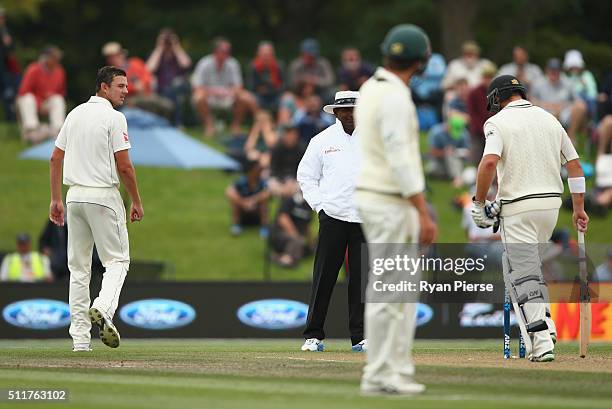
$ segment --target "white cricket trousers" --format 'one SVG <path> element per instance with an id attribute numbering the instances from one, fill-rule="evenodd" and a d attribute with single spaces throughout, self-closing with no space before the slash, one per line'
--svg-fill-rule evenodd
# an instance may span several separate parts
<path id="1" fill-rule="evenodd" d="M 368 285 L 364 318 L 365 336 L 368 341 L 367 358 L 362 379 L 362 385 L 374 386 L 395 385 L 411 382 L 414 374 L 414 366 L 412 360 L 412 347 L 415 331 L 417 302 L 372 302 L 375 298 L 370 295 Z M 389 246 L 369 246 L 369 254 L 370 260 L 381 257 L 387 254 L 393 253 L 392 244 L 396 244 L 404 250 L 408 238 L 413 244 L 418 242 L 419 225 L 417 212 L 405 199 L 365 192 L 356 192 L 359 213 L 363 223 L 362 227 L 368 244 L 385 243 Z M 385 282 L 399 281 L 405 272 L 396 272 L 397 277 L 385 277 Z M 370 271 L 369 280 L 374 280 Z"/>
<path id="2" fill-rule="evenodd" d="M 92 254 L 94 243 L 101 261 L 106 270 L 103 277 L 100 293 L 91 306 L 95 307 L 112 319 L 117 308 L 122 287 L 129 268 L 129 247 L 125 208 L 120 194 L 117 188 L 93 188 L 74 186 L 69 189 L 66 197 L 68 232 L 68 264 L 70 272 L 70 281 L 69 298 L 71 317 L 70 334 L 75 344 L 90 342 L 91 323 L 88 314 L 90 306 L 90 286 Z"/>
<path id="3" fill-rule="evenodd" d="M 18 97 L 16 102 L 19 112 L 20 119 L 24 130 L 35 130 L 40 126 L 37 103 L 35 96 L 31 92 Z M 60 95 L 53 95 L 42 102 L 41 110 L 48 113 L 50 125 L 52 128 L 54 135 L 58 134 L 65 119 L 66 115 L 65 99 Z"/>
<path id="4" fill-rule="evenodd" d="M 509 216 L 501 216 L 500 231 L 505 249 L 505 253 L 510 269 L 510 280 L 514 282 L 528 276 L 538 276 L 542 285 L 532 280 L 518 287 L 521 293 L 540 290 L 544 299 L 525 302 L 523 309 L 528 323 L 545 319 L 550 329 L 533 333 L 533 356 L 539 356 L 546 352 L 553 350 L 554 346 L 550 334 L 556 332 L 553 320 L 546 316 L 546 311 L 550 310 L 548 292 L 547 288 L 544 283 L 541 267 L 541 255 L 546 248 L 557 222 L 559 210 L 555 209 L 531 210 Z M 520 311 L 515 311 L 517 319 L 521 319 Z M 504 271 L 505 275 L 509 271 Z"/>

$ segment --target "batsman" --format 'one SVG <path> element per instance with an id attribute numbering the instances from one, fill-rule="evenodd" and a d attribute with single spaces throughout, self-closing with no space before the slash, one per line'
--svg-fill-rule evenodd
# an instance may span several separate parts
<path id="1" fill-rule="evenodd" d="M 526 89 L 515 76 L 503 75 L 492 80 L 487 93 L 487 109 L 494 115 L 484 123 L 486 142 L 483 156 L 478 168 L 476 193 L 473 199 L 472 216 L 478 226 L 484 228 L 499 225 L 505 252 L 502 261 L 505 286 L 510 295 L 529 359 L 534 362 L 548 362 L 554 360 L 555 326 L 550 314 L 547 286 L 542 275 L 540 253 L 544 244 L 548 242 L 556 225 L 564 187 L 561 177 L 561 167 L 566 166 L 573 205 L 573 224 L 578 231 L 586 232 L 589 219 L 584 210 L 585 179 L 576 151 L 563 127 L 554 116 L 529 102 L 526 96 Z M 488 202 L 485 198 L 497 171 L 498 193 L 495 202 Z"/>

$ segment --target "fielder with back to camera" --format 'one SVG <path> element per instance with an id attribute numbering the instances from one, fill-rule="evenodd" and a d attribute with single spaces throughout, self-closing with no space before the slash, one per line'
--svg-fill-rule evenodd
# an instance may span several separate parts
<path id="1" fill-rule="evenodd" d="M 436 240 L 437 227 L 430 216 L 423 193 L 425 185 L 419 146 L 419 124 L 408 84 L 412 76 L 424 69 L 431 52 L 429 40 L 425 32 L 416 25 L 402 24 L 390 29 L 381 46 L 385 67 L 379 67 L 373 76 L 362 85 L 355 113 L 355 119 L 361 133 L 362 171 L 357 183 L 356 197 L 371 261 L 400 251 L 406 241 L 428 245 Z M 416 301 L 410 302 L 387 295 L 384 300 L 378 299 L 371 286 L 366 289 L 365 330 L 369 345 L 361 386 L 361 393 L 367 395 L 409 395 L 423 392 L 426 388 L 413 380 L 414 368 L 411 355 L 416 323 Z M 403 271 L 392 271 L 385 274 L 391 282 L 398 282 L 405 276 Z"/>
<path id="2" fill-rule="evenodd" d="M 486 141 L 484 153 L 478 169 L 476 194 L 473 199 L 472 216 L 478 226 L 484 228 L 492 227 L 498 220 L 505 251 L 502 260 L 504 282 L 510 295 L 529 359 L 535 362 L 548 362 L 554 360 L 554 344 L 556 340 L 556 328 L 550 316 L 548 291 L 542 275 L 540 253 L 543 247 L 549 240 L 557 221 L 563 188 L 560 172 L 563 165 L 567 168 L 569 189 L 572 195 L 574 225 L 578 231 L 586 231 L 589 219 L 584 210 L 585 179 L 576 151 L 563 127 L 554 116 L 526 100 L 526 88 L 512 75 L 503 75 L 492 80 L 487 93 L 487 109 L 494 114 L 484 125 Z M 497 200 L 493 203 L 486 201 L 486 195 L 497 171 L 499 186 Z"/>
<path id="3" fill-rule="evenodd" d="M 129 247 L 125 208 L 118 188 L 121 179 L 131 199 L 130 218 L 131 222 L 142 220 L 144 213 L 137 185 L 136 175 L 128 153 L 130 146 L 125 115 L 113 109 L 122 105 L 127 94 L 127 79 L 125 71 L 115 67 L 108 66 L 99 69 L 96 80 L 96 95 L 70 112 L 60 130 L 50 162 L 51 190 L 50 220 L 60 226 L 64 224 L 64 210 L 61 185 L 63 161 L 63 182 L 70 187 L 66 196 L 68 232 L 68 264 L 70 272 L 70 287 L 69 296 L 71 323 L 69 332 L 73 340 L 73 351 L 90 351 L 90 330 L 93 323 L 98 327 L 101 340 L 112 349 L 119 346 L 120 336 L 112 320 L 119 301 L 119 296 L 129 268 Z M 90 307 L 90 288 L 92 251 L 94 243 L 105 270 L 100 293 Z"/>

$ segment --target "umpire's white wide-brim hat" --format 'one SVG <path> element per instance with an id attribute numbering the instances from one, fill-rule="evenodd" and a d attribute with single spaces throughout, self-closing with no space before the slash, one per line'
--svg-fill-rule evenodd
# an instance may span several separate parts
<path id="1" fill-rule="evenodd" d="M 336 108 L 340 108 L 355 107 L 357 100 L 359 97 L 359 91 L 338 91 L 335 95 L 335 99 L 333 104 L 327 105 L 323 107 L 324 112 L 331 114 L 334 114 L 333 110 Z"/>

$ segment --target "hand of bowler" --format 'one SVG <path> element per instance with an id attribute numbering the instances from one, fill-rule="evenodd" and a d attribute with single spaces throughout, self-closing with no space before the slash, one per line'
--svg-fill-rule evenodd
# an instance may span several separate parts
<path id="1" fill-rule="evenodd" d="M 61 201 L 55 202 L 57 201 L 52 201 L 50 205 L 49 217 L 52 222 L 58 226 L 64 226 L 64 207 Z"/>
<path id="2" fill-rule="evenodd" d="M 130 221 L 132 222 L 137 221 L 141 221 L 142 220 L 144 216 L 144 212 L 143 208 L 141 204 L 136 204 L 132 203 L 131 205 L 130 212 Z"/>

